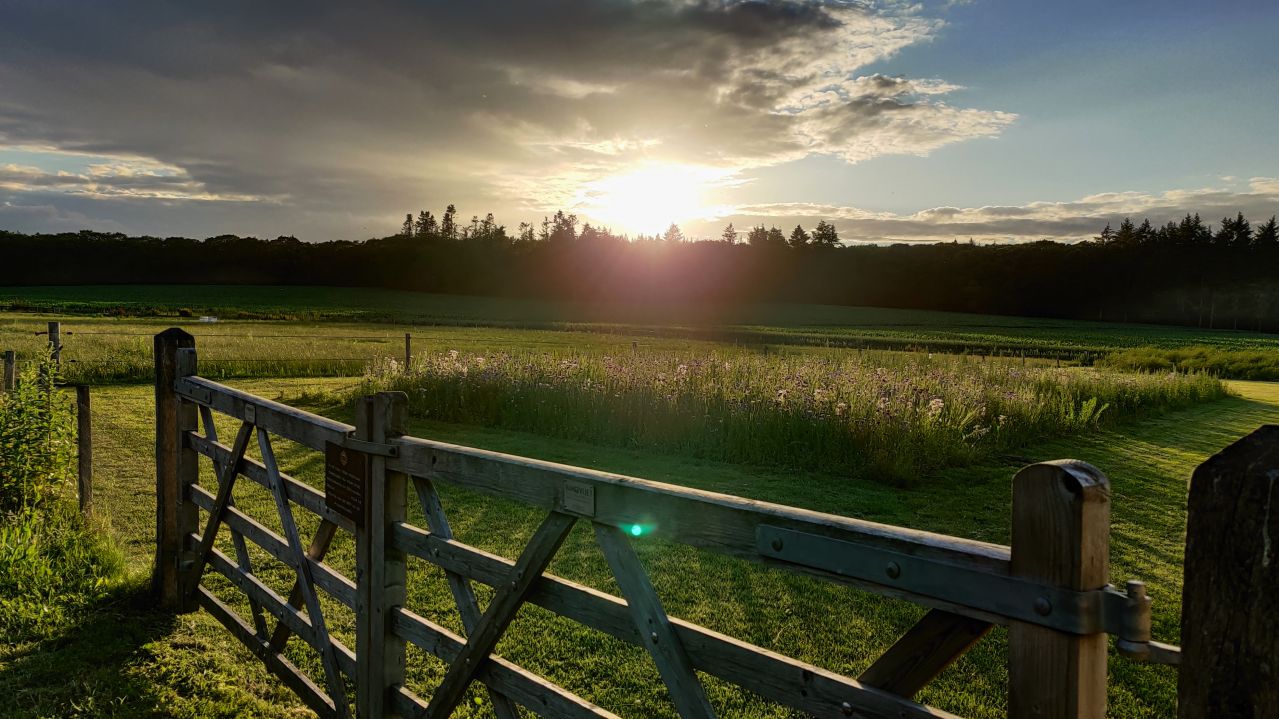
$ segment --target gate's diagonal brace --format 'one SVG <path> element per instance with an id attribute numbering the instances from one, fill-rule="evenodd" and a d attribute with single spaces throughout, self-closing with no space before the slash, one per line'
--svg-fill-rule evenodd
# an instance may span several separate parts
<path id="1" fill-rule="evenodd" d="M 252 574 L 252 566 L 244 536 L 233 527 L 229 527 L 239 569 L 247 574 Z M 255 631 L 258 637 L 266 637 L 267 627 L 264 612 L 259 602 L 255 598 L 249 597 L 250 605 Z M 212 442 L 218 442 L 218 435 L 211 408 L 205 405 L 200 405 L 200 415 L 203 423 L 205 435 Z M 222 477 L 224 466 L 216 460 L 211 460 L 217 477 Z M 228 507 L 235 507 L 234 497 L 230 496 L 227 503 Z M 194 585 L 190 589 L 194 593 Z"/>
<path id="2" fill-rule="evenodd" d="M 260 427 L 257 431 L 258 445 L 286 540 L 293 553 L 297 577 L 297 586 L 301 592 L 306 606 L 308 618 L 314 630 L 326 677 L 326 687 L 337 711 L 337 716 L 345 718 L 349 713 L 344 680 L 338 668 L 336 651 L 330 639 L 316 592 L 310 565 L 302 548 L 299 532 L 291 510 L 268 433 Z"/>
<path id="3" fill-rule="evenodd" d="M 912 697 L 943 670 L 957 659 L 986 634 L 992 626 L 989 622 L 940 610 L 932 609 L 905 633 L 905 634 L 858 677 L 858 681 L 906 698 Z"/>
<path id="4" fill-rule="evenodd" d="M 322 561 L 325 557 L 338 528 L 336 524 L 326 519 L 321 521 L 305 553 L 306 557 L 317 562 Z M 284 622 L 277 622 L 276 628 L 270 638 L 269 647 L 272 651 L 279 652 L 283 650 L 291 633 L 290 629 Z M 303 595 L 301 585 L 296 579 L 288 598 L 288 605 L 296 609 L 301 608 L 303 604 Z"/>
<path id="5" fill-rule="evenodd" d="M 427 521 L 428 527 L 432 534 L 442 539 L 448 540 L 453 538 L 453 534 L 438 494 L 433 484 L 429 479 L 421 477 L 413 477 L 413 482 L 420 506 Z M 457 572 L 446 570 L 446 576 L 454 599 L 462 619 L 463 626 L 467 635 L 473 634 L 481 618 L 481 612 L 470 582 Z M 519 712 L 514 702 L 490 686 L 488 690 L 495 712 L 499 719 L 519 719 Z"/>
<path id="6" fill-rule="evenodd" d="M 193 596 L 195 587 L 198 583 L 207 562 L 219 528 L 231 497 L 238 466 L 243 458 L 254 428 L 250 422 L 244 422 L 241 426 L 233 446 L 228 462 L 221 469 L 217 496 L 208 518 L 195 559 L 185 573 L 183 585 L 185 595 Z"/>
<path id="7" fill-rule="evenodd" d="M 435 692 L 425 712 L 427 719 L 447 719 L 457 706 L 479 667 L 485 662 L 503 633 L 513 619 L 532 585 L 538 580 L 574 525 L 576 517 L 553 511 L 547 516 L 530 541 L 509 574 L 510 580 L 497 587 L 496 593 L 466 644 L 450 666 L 442 682 Z"/>
<path id="8" fill-rule="evenodd" d="M 618 584 L 643 643 L 652 657 L 681 717 L 708 719 L 716 717 L 680 639 L 675 632 L 648 576 L 629 541 L 618 527 L 597 523 L 594 526 L 597 540 Z"/>

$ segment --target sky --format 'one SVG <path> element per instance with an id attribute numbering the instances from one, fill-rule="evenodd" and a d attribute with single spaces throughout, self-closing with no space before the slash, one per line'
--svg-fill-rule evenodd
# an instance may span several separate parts
<path id="1" fill-rule="evenodd" d="M 1240 211 L 1259 222 L 1279 211 L 1279 1 L 951 0 L 922 1 L 584 0 L 329 3 L 0 0 L 0 229 L 34 232 L 90 229 L 162 236 L 293 235 L 305 240 L 362 239 L 395 233 L 406 212 L 456 205 L 462 221 L 491 211 L 510 231 L 562 209 L 621 233 L 654 233 L 675 221 L 691 237 L 717 237 L 725 224 L 791 227 L 831 220 L 847 242 L 1078 241 L 1127 216 L 1162 223 L 1196 211 L 1211 221 Z"/>

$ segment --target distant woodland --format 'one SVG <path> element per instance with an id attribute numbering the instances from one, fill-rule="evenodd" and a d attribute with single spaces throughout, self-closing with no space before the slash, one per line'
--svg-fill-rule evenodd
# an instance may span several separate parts
<path id="1" fill-rule="evenodd" d="M 400 234 L 378 239 L 308 243 L 289 236 L 268 240 L 227 235 L 205 239 L 138 237 L 89 231 L 57 234 L 27 234 L 0 231 L 0 285 L 93 284 L 251 284 L 359 286 L 449 293 L 579 300 L 671 300 L 697 302 L 789 301 L 1119 321 L 1134 321 L 1279 332 L 1279 241 L 1274 217 L 1256 227 L 1241 215 L 1211 224 L 1194 215 L 1160 226 L 1126 220 L 1117 228 L 1107 226 L 1091 241 L 1069 244 L 1044 241 L 1011 245 L 957 243 L 844 246 L 831 223 L 787 231 L 759 226 L 740 231 L 729 225 L 719 239 L 689 241 L 674 224 L 661 236 L 625 237 L 585 224 L 563 211 L 537 226 L 523 224 L 512 234 L 489 215 L 460 225 L 451 206 L 438 218 L 426 211 L 407 216 Z"/>

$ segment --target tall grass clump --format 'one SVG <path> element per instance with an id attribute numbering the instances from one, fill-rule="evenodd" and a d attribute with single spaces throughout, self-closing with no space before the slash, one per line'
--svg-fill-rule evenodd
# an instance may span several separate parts
<path id="1" fill-rule="evenodd" d="M 1224 386 L 1213 377 L 1169 373 L 1137 375 L 1076 368 L 1027 367 L 966 357 L 884 352 L 802 352 L 768 355 L 728 349 L 693 353 L 463 354 L 455 351 L 419 356 L 409 372 L 392 361 L 377 366 L 367 377 L 362 390 L 397 389 L 409 393 L 411 410 L 421 417 L 517 430 L 607 445 L 645 449 L 725 461 L 870 477 L 894 483 L 907 483 L 935 468 L 968 463 L 1041 437 L 1086 431 L 1101 423 L 1223 396 Z"/>
<path id="2" fill-rule="evenodd" d="M 1192 373 L 1206 373 L 1229 379 L 1274 381 L 1279 379 L 1279 351 L 1255 349 L 1226 349 L 1200 345 L 1181 348 L 1140 347 L 1114 352 L 1101 359 L 1098 364 L 1120 370 L 1150 372 L 1174 371 Z"/>
<path id="3" fill-rule="evenodd" d="M 82 609 L 103 596 L 120 574 L 124 563 L 118 551 L 78 515 L 74 493 L 73 407 L 65 392 L 55 389 L 57 365 L 46 359 L 23 370 L 16 390 L 0 394 L 0 634 L 7 643 L 47 635 L 66 624 Z"/>

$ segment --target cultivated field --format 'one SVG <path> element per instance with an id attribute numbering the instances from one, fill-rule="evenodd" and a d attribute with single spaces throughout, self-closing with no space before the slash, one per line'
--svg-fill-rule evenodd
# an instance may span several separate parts
<path id="1" fill-rule="evenodd" d="M 348 313 L 365 291 L 247 289 L 264 317 L 272 296 L 285 320 L 237 319 L 204 324 L 181 318 L 196 336 L 202 375 L 349 422 L 352 398 L 379 388 L 403 389 L 411 395 L 411 434 L 829 512 L 994 542 L 1008 542 L 1011 476 L 1025 462 L 1066 457 L 1093 462 L 1113 480 L 1112 582 L 1144 578 L 1154 598 L 1155 639 L 1177 642 L 1186 479 L 1199 461 L 1261 424 L 1279 421 L 1279 389 L 1264 383 L 1221 383 L 1204 375 L 1138 374 L 1032 358 L 894 351 L 680 337 L 680 327 L 559 323 L 557 306 L 536 320 L 493 317 L 520 307 L 510 302 L 378 293 L 405 314 L 385 313 L 380 324 Z M 127 557 L 127 569 L 96 591 L 106 594 L 42 629 L 15 636 L 0 647 L 0 696 L 14 697 L 13 716 L 300 716 L 299 703 L 206 614 L 172 617 L 153 612 L 144 590 L 154 542 L 154 454 L 151 336 L 180 318 L 24 313 L 0 314 L 0 347 L 35 357 L 45 338 L 35 335 L 50 318 L 63 321 L 67 375 L 94 382 L 98 521 Z M 854 677 L 922 614 L 911 605 L 651 540 L 639 540 L 637 548 L 670 614 Z M 674 716 L 646 653 L 527 606 L 497 652 L 624 716 Z M 845 338 L 889 333 L 904 343 L 947 336 L 996 337 L 1008 346 L 1046 347 L 1054 327 L 1072 340 L 1116 348 L 1156 343 L 1271 348 L 1279 341 L 1267 336 L 994 318 L 965 326 L 970 316 L 837 308 L 766 308 L 758 311 L 817 318 Z M 920 694 L 919 700 L 968 717 L 1003 716 L 1006 632 L 998 629 Z M 442 487 L 455 531 L 467 543 L 511 558 L 520 550 L 539 519 L 526 507 Z M 1175 713 L 1175 670 L 1130 663 L 1112 654 L 1110 699 L 1112 717 L 1163 717 Z M 550 568 L 556 574 L 607 591 L 617 590 L 588 532 L 578 528 Z M 414 563 L 409 602 L 413 610 L 456 631 L 462 630 L 442 575 Z M 708 679 L 708 694 L 722 716 L 781 717 L 789 714 L 761 699 Z M 282 443 L 281 469 L 322 487 L 322 457 Z M 410 686 L 425 696 L 443 675 L 444 664 L 410 651 Z M 237 490 L 237 505 L 275 528 L 271 497 L 245 481 Z M 90 289 L 40 290 L 60 309 L 106 310 L 122 296 L 107 289 L 93 308 L 67 305 Z M 197 316 L 232 294 L 221 288 L 189 289 L 182 297 Z M 352 645 L 353 616 L 337 605 L 326 607 L 339 639 Z M 343 536 L 326 561 L 350 573 L 354 550 Z M 120 288 L 125 292 L 157 309 L 165 288 Z M 769 336 L 813 333 L 799 321 L 786 326 L 773 315 Z M 474 692 L 460 716 L 490 716 L 486 697 Z M 286 595 L 291 574 L 271 570 L 262 579 Z M 319 663 L 294 640 L 289 656 L 314 671 Z M 447 305 L 457 312 L 437 325 L 412 324 Z M 402 368 L 404 331 L 413 333 L 415 352 L 409 372 Z M 855 324 L 855 316 L 898 319 L 891 327 Z"/>
<path id="2" fill-rule="evenodd" d="M 916 346 L 957 351 L 1075 357 L 1140 346 L 1171 348 L 1201 345 L 1222 349 L 1278 349 L 1279 336 L 1252 332 L 1014 317 L 927 311 L 821 305 L 763 304 L 676 306 L 659 302 L 640 304 L 569 302 L 458 296 L 357 288 L 189 286 L 123 286 L 73 287 L 0 287 L 0 310 L 85 315 L 144 316 L 217 315 L 225 319 L 283 319 L 497 327 L 618 332 L 747 343 L 810 344 L 899 348 Z"/>

